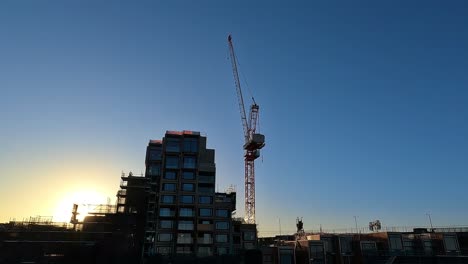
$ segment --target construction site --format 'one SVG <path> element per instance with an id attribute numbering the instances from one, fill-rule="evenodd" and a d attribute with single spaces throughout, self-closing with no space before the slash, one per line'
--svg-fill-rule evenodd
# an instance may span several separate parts
<path id="1" fill-rule="evenodd" d="M 239 76 L 237 59 L 231 35 L 227 39 L 242 127 L 243 153 L 244 167 L 238 174 L 244 173 L 244 217 L 236 217 L 237 203 L 237 190 L 231 187 L 224 192 L 216 192 L 216 177 L 215 150 L 207 147 L 207 137 L 196 131 L 166 131 L 162 138 L 149 140 L 144 158 L 145 172 L 138 176 L 130 172 L 121 174 L 115 204 L 88 205 L 87 215 L 79 221 L 80 204 L 70 204 L 70 221 L 66 223 L 54 223 L 51 217 L 33 217 L 19 221 L 14 220 L 0 225 L 0 263 L 133 263 L 137 264 L 156 263 L 222 263 L 307 264 L 386 263 L 468 263 L 468 228 L 414 228 L 410 230 L 383 229 L 379 220 L 371 223 L 367 231 L 357 229 L 346 232 L 305 231 L 302 218 L 296 218 L 296 233 L 259 238 L 256 221 L 255 176 L 255 160 L 261 156 L 260 151 L 265 145 L 265 136 L 258 130 L 259 106 L 254 98 L 246 110 Z"/>

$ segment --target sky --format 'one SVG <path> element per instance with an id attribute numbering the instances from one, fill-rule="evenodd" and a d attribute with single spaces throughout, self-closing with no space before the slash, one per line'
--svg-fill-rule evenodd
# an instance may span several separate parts
<path id="1" fill-rule="evenodd" d="M 243 134 L 227 44 L 227 34 L 232 34 L 240 70 L 246 107 L 253 95 L 260 106 L 260 132 L 266 135 L 266 146 L 256 164 L 256 218 L 261 235 L 295 232 L 295 217 L 303 217 L 305 230 L 349 228 L 357 224 L 363 227 L 378 218 L 384 226 L 428 226 L 428 212 L 435 226 L 468 225 L 466 186 L 468 182 L 468 1 L 458 1 L 111 1 L 5 0 L 0 3 L 0 222 L 37 215 L 54 216 L 55 220 L 68 221 L 72 203 L 105 203 L 108 197 L 114 202 L 122 172 L 144 172 L 145 149 L 149 140 L 162 138 L 166 130 L 192 130 L 201 132 L 208 137 L 208 147 L 216 149 L 217 187 L 221 192 L 232 183 L 238 190 L 237 216 L 243 216 Z"/>

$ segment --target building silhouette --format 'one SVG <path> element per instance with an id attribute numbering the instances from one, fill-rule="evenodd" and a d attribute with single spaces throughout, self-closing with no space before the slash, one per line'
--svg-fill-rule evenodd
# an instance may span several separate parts
<path id="1" fill-rule="evenodd" d="M 117 214 L 127 214 L 134 215 L 136 222 L 135 239 L 137 247 L 141 249 L 143 259 L 149 258 L 159 255 L 168 257 L 177 255 L 204 257 L 226 255 L 240 255 L 244 250 L 255 249 L 257 242 L 257 234 L 255 225 L 243 223 L 242 219 L 234 219 L 232 216 L 236 209 L 236 192 L 233 190 L 223 193 L 215 191 L 216 179 L 215 150 L 206 148 L 207 138 L 194 131 L 167 131 L 162 140 L 150 140 L 147 147 L 145 163 L 146 169 L 144 177 L 131 174 L 122 176 L 121 187 L 117 194 Z"/>

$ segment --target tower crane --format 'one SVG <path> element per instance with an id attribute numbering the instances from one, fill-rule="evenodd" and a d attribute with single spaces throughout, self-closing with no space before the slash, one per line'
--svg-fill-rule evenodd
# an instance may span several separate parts
<path id="1" fill-rule="evenodd" d="M 244 135 L 244 143 L 243 147 L 244 151 L 245 171 L 245 186 L 244 190 L 245 194 L 245 214 L 244 219 L 247 224 L 255 224 L 255 161 L 260 155 L 260 149 L 264 147 L 265 143 L 265 136 L 256 132 L 259 112 L 259 107 L 252 96 L 252 101 L 248 118 L 247 119 L 238 71 L 237 66 L 237 62 L 232 41 L 231 34 L 228 37 L 228 42 L 233 73 L 237 95 Z"/>

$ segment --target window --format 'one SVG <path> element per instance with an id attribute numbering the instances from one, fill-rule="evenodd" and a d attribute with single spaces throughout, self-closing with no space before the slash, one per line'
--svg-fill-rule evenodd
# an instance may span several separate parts
<path id="1" fill-rule="evenodd" d="M 168 233 L 160 233 L 158 236 L 158 241 L 163 242 L 167 242 L 172 241 L 172 234 Z"/>
<path id="2" fill-rule="evenodd" d="M 166 204 L 170 203 L 169 204 L 176 202 L 175 201 L 175 196 L 173 195 L 162 195 L 161 198 L 161 203 Z"/>
<path id="3" fill-rule="evenodd" d="M 187 156 L 183 158 L 184 163 L 183 163 L 184 168 L 187 168 L 192 169 L 196 168 L 196 158 L 194 157 Z"/>
<path id="4" fill-rule="evenodd" d="M 309 247 L 310 253 L 310 257 L 314 259 L 315 260 L 322 260 L 323 262 L 324 257 L 324 253 L 323 244 L 314 243 L 314 244 L 311 243 Z"/>
<path id="5" fill-rule="evenodd" d="M 224 255 L 228 254 L 228 248 L 222 247 L 218 247 L 217 250 L 218 255 Z"/>
<path id="6" fill-rule="evenodd" d="M 204 247 L 200 246 L 198 249 L 198 255 L 201 256 L 211 256 L 212 254 L 211 247 Z"/>
<path id="7" fill-rule="evenodd" d="M 198 180 L 204 182 L 214 182 L 215 173 L 213 172 L 204 171 L 200 171 L 199 173 L 198 171 Z"/>
<path id="8" fill-rule="evenodd" d="M 163 185 L 163 191 L 175 191 L 176 189 L 176 184 L 172 183 L 166 183 L 164 184 Z"/>
<path id="9" fill-rule="evenodd" d="M 189 204 L 193 204 L 194 200 L 194 196 L 187 195 L 184 195 L 180 196 L 180 203 Z"/>
<path id="10" fill-rule="evenodd" d="M 158 147 L 152 147 L 149 151 L 149 160 L 153 161 L 157 161 L 161 160 L 162 147 L 160 146 Z"/>
<path id="11" fill-rule="evenodd" d="M 172 228 L 173 226 L 173 221 L 171 220 L 160 220 L 160 228 Z"/>
<path id="12" fill-rule="evenodd" d="M 179 233 L 177 236 L 177 243 L 182 244 L 191 244 L 192 242 L 192 237 L 190 233 Z"/>
<path id="13" fill-rule="evenodd" d="M 339 240 L 340 247 L 340 251 L 342 254 L 343 255 L 348 255 L 352 254 L 352 238 L 350 237 L 340 237 Z"/>
<path id="14" fill-rule="evenodd" d="M 199 174 L 198 179 L 200 182 L 204 182 L 213 183 L 215 178 L 213 177 L 215 176 L 211 176 Z"/>
<path id="15" fill-rule="evenodd" d="M 452 235 L 451 235 L 445 234 L 447 235 L 444 235 L 443 239 L 445 246 L 445 248 L 447 252 L 454 251 L 458 251 L 458 245 L 456 236 Z"/>
<path id="16" fill-rule="evenodd" d="M 200 193 L 209 194 L 213 194 L 214 192 L 214 184 L 212 183 L 199 183 L 198 186 L 198 192 Z"/>
<path id="17" fill-rule="evenodd" d="M 224 221 L 222 222 L 216 222 L 216 229 L 225 230 L 229 228 L 228 222 L 224 222 Z"/>
<path id="18" fill-rule="evenodd" d="M 191 246 L 178 246 L 176 249 L 176 253 L 179 254 L 191 254 L 192 252 Z"/>
<path id="19" fill-rule="evenodd" d="M 228 210 L 224 209 L 217 209 L 216 212 L 216 216 L 219 217 L 228 217 Z"/>
<path id="20" fill-rule="evenodd" d="M 159 215 L 165 217 L 170 216 L 174 216 L 174 211 L 173 211 L 169 208 L 160 208 L 160 212 Z"/>
<path id="21" fill-rule="evenodd" d="M 376 251 L 377 249 L 376 247 L 376 243 L 372 241 L 361 241 L 361 250 L 365 252 L 372 251 Z"/>
<path id="22" fill-rule="evenodd" d="M 244 232 L 243 236 L 245 241 L 254 241 L 256 237 L 255 232 L 251 231 L 248 231 Z"/>
<path id="23" fill-rule="evenodd" d="M 216 242 L 220 243 L 224 243 L 228 242 L 228 235 L 226 234 L 218 234 L 220 235 L 216 235 Z"/>
<path id="24" fill-rule="evenodd" d="M 153 164 L 149 166 L 148 165 L 147 174 L 150 175 L 155 176 L 159 176 L 160 174 L 160 170 L 161 168 L 159 164 Z"/>
<path id="25" fill-rule="evenodd" d="M 199 211 L 199 216 L 212 216 L 212 209 L 208 208 L 200 208 Z"/>
<path id="26" fill-rule="evenodd" d="M 183 151 L 186 152 L 197 152 L 198 148 L 198 142 L 197 138 L 184 138 L 184 146 Z"/>
<path id="27" fill-rule="evenodd" d="M 178 230 L 193 230 L 194 228 L 194 226 L 193 221 L 189 221 L 183 220 L 185 221 L 179 221 L 178 228 Z"/>
<path id="28" fill-rule="evenodd" d="M 280 249 L 279 251 L 280 259 L 279 263 L 290 264 L 294 263 L 294 251 L 291 249 Z"/>
<path id="29" fill-rule="evenodd" d="M 334 252 L 334 247 L 331 239 L 333 238 L 328 237 L 324 237 L 323 240 L 322 239 L 321 237 L 322 242 L 323 241 L 324 247 L 325 252 Z"/>
<path id="30" fill-rule="evenodd" d="M 179 157 L 175 156 L 167 156 L 166 159 L 166 168 L 173 169 L 178 169 L 179 167 Z"/>
<path id="31" fill-rule="evenodd" d="M 402 243 L 401 236 L 399 235 L 391 235 L 390 237 L 389 235 L 389 240 L 390 248 L 394 250 L 402 250 Z"/>
<path id="32" fill-rule="evenodd" d="M 192 208 L 180 208 L 179 215 L 179 216 L 184 217 L 192 217 L 194 216 L 194 212 Z"/>
<path id="33" fill-rule="evenodd" d="M 199 203 L 202 204 L 212 204 L 213 198 L 210 196 L 199 196 Z"/>
<path id="34" fill-rule="evenodd" d="M 172 248 L 170 247 L 157 247 L 157 251 L 159 254 L 166 255 L 171 254 L 172 250 Z"/>
<path id="35" fill-rule="evenodd" d="M 165 142 L 166 144 L 166 152 L 179 152 L 180 150 L 180 140 L 176 138 L 166 138 Z"/>
<path id="36" fill-rule="evenodd" d="M 190 192 L 194 191 L 195 187 L 194 189 L 194 184 L 189 184 L 185 183 L 183 184 L 182 185 L 182 190 L 185 191 L 190 191 Z"/>
<path id="37" fill-rule="evenodd" d="M 166 171 L 164 177 L 164 179 L 175 180 L 177 177 L 177 173 L 174 171 Z"/>
<path id="38" fill-rule="evenodd" d="M 194 172 L 184 171 L 183 174 L 183 179 L 192 180 L 196 177 L 195 176 Z"/>

